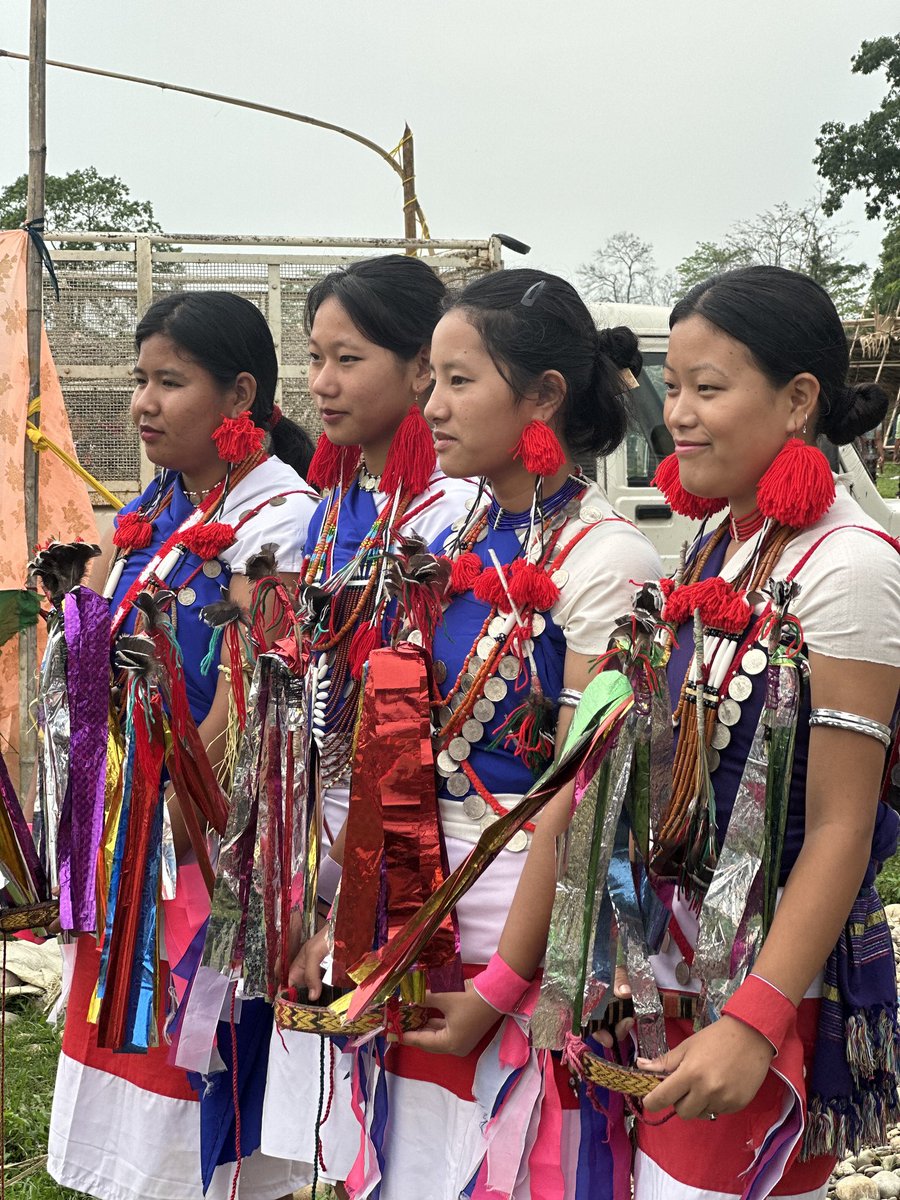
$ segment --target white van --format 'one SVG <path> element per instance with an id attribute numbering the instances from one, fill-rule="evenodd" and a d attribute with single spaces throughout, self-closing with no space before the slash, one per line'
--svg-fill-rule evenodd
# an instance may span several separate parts
<path id="1" fill-rule="evenodd" d="M 637 333 L 644 362 L 638 389 L 630 394 L 632 422 L 624 443 L 611 455 L 596 462 L 596 476 L 616 510 L 642 530 L 658 550 L 667 569 L 675 569 L 682 544 L 693 536 L 697 523 L 673 513 L 651 481 L 660 461 L 674 450 L 672 440 L 663 422 L 663 364 L 668 342 L 670 309 L 660 306 L 589 303 L 597 327 L 628 326 Z M 882 498 L 853 446 L 835 447 L 826 441 L 822 447 L 831 459 L 834 469 L 870 517 L 894 536 L 900 536 L 900 501 Z"/>

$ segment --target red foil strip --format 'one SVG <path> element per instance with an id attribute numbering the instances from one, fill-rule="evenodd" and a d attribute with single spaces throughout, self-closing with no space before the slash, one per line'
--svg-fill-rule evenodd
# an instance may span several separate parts
<path id="1" fill-rule="evenodd" d="M 334 976 L 338 986 L 352 985 L 348 969 L 376 948 L 376 919 L 383 863 L 386 877 L 386 923 L 388 938 L 393 937 L 443 883 L 447 873 L 440 832 L 430 728 L 430 691 L 425 655 L 419 647 L 406 643 L 395 649 L 385 648 L 373 651 L 367 667 L 361 718 L 353 769 L 340 899 L 335 927 Z M 444 986 L 453 987 L 452 977 L 458 974 L 461 987 L 457 932 L 452 914 L 446 917 L 423 950 L 419 965 L 440 973 Z"/>

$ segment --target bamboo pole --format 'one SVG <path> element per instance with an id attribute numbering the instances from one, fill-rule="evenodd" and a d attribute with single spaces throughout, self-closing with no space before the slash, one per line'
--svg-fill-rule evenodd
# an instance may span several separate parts
<path id="1" fill-rule="evenodd" d="M 46 0 L 31 0 L 29 63 L 29 164 L 26 221 L 43 218 L 45 199 L 46 133 L 45 111 L 46 19 Z M 20 636 L 20 751 L 19 764 L 20 796 L 31 796 L 37 753 L 37 730 L 33 715 L 33 702 L 36 697 L 38 665 L 37 658 L 37 628 L 33 624 Z M 26 265 L 27 350 L 29 366 L 29 405 L 40 396 L 42 309 L 42 261 L 33 243 L 29 238 Z M 39 457 L 26 438 L 24 467 L 25 515 L 27 547 L 31 553 L 38 542 L 39 481 Z M 30 417 L 33 424 L 40 426 L 39 408 Z M 27 586 L 34 589 L 37 583 L 29 579 Z"/>
<path id="2" fill-rule="evenodd" d="M 405 237 L 412 242 L 416 237 L 416 212 L 417 200 L 415 186 L 414 146 L 412 133 L 407 122 L 404 129 L 404 133 L 400 145 L 401 176 L 403 189 L 404 225 Z M 407 255 L 415 255 L 416 250 L 408 246 Z"/>
<path id="3" fill-rule="evenodd" d="M 394 155 L 367 137 L 337 124 L 292 111 L 203 90 L 56 60 L 46 60 L 46 65 L 74 71 L 168 90 L 286 118 L 339 134 L 365 146 L 380 157 L 404 180 L 407 173 Z M 415 217 L 419 220 L 424 230 L 428 228 L 422 207 L 416 198 L 413 210 L 412 235 L 407 222 L 406 193 L 404 188 L 404 228 L 406 237 L 415 237 Z M 0 48 L 0 56 L 25 61 L 27 56 Z M 413 177 L 411 195 L 415 197 L 415 182 Z M 407 124 L 404 137 L 410 132 Z"/>

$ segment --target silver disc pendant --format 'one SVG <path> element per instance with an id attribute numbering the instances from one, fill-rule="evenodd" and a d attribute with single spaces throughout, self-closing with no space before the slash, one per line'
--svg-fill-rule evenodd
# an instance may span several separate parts
<path id="1" fill-rule="evenodd" d="M 736 674 L 731 680 L 728 686 L 728 694 L 730 698 L 738 702 L 744 702 L 751 696 L 753 686 L 752 682 L 748 676 L 740 674 Z"/>
<path id="2" fill-rule="evenodd" d="M 532 636 L 536 638 L 542 634 L 546 628 L 546 619 L 541 613 L 537 612 L 532 615 Z"/>
<path id="3" fill-rule="evenodd" d="M 711 747 L 707 751 L 707 761 L 708 769 L 711 774 L 716 771 L 720 763 L 720 756 L 718 751 Z"/>
<path id="4" fill-rule="evenodd" d="M 484 725 L 494 717 L 495 713 L 495 706 L 490 700 L 483 698 L 476 702 L 473 709 L 473 717 Z"/>
<path id="5" fill-rule="evenodd" d="M 740 705 L 732 699 L 725 699 L 719 704 L 717 712 L 717 719 L 723 724 L 727 726 L 736 726 L 740 720 L 741 714 Z"/>
<path id="6" fill-rule="evenodd" d="M 446 727 L 452 716 L 452 711 L 449 706 L 443 705 L 438 711 L 438 722 L 441 728 Z"/>
<path id="7" fill-rule="evenodd" d="M 440 660 L 434 660 L 433 665 L 433 674 L 435 681 L 439 684 L 444 682 L 447 677 L 447 668 L 445 663 Z"/>
<path id="8" fill-rule="evenodd" d="M 527 849 L 528 843 L 528 836 L 525 830 L 519 829 L 512 837 L 509 841 L 506 848 L 512 852 L 517 853 Z"/>
<path id="9" fill-rule="evenodd" d="M 439 774 L 446 778 L 448 778 L 458 770 L 457 763 L 446 750 L 439 752 L 436 762 L 436 768 Z"/>
<path id="10" fill-rule="evenodd" d="M 279 507 L 285 504 L 287 498 L 283 495 L 277 495 L 270 498 L 269 505 L 273 507 Z"/>
<path id="11" fill-rule="evenodd" d="M 421 631 L 417 629 L 413 629 L 407 634 L 406 641 L 414 645 L 422 647 L 423 643 L 423 635 Z"/>
<path id="12" fill-rule="evenodd" d="M 222 567 L 220 562 L 216 559 L 211 559 L 204 562 L 202 568 L 203 574 L 207 577 L 213 579 L 218 577 L 222 572 Z"/>
<path id="13" fill-rule="evenodd" d="M 711 740 L 711 746 L 718 751 L 724 750 L 729 745 L 731 738 L 731 731 L 725 724 L 717 723 L 714 729 Z"/>
<path id="14" fill-rule="evenodd" d="M 475 675 L 484 664 L 483 659 L 476 654 L 470 657 L 468 664 L 468 670 Z"/>
<path id="15" fill-rule="evenodd" d="M 484 694 L 486 698 L 496 704 L 503 700 L 506 696 L 508 691 L 508 686 L 504 679 L 494 676 L 486 681 L 484 688 Z"/>
<path id="16" fill-rule="evenodd" d="M 687 962 L 682 960 L 677 963 L 674 971 L 675 977 L 680 986 L 684 987 L 688 985 L 691 979 L 691 969 Z"/>
<path id="17" fill-rule="evenodd" d="M 569 572 L 564 568 L 559 568 L 551 573 L 551 580 L 558 588 L 562 589 L 567 584 L 569 577 Z"/>
<path id="18" fill-rule="evenodd" d="M 750 675 L 756 675 L 765 670 L 768 661 L 766 652 L 759 647 L 756 647 L 746 652 L 740 660 L 740 666 L 741 670 Z"/>
<path id="19" fill-rule="evenodd" d="M 196 593 L 194 589 L 188 585 L 179 589 L 177 596 L 178 603 L 186 607 L 192 605 L 196 600 Z"/>
<path id="20" fill-rule="evenodd" d="M 518 676 L 520 671 L 520 664 L 518 659 L 511 655 L 505 657 L 500 661 L 498 669 L 500 675 L 502 679 L 509 681 L 515 680 Z"/>
<path id="21" fill-rule="evenodd" d="M 484 727 L 482 723 L 476 719 L 469 719 L 463 724 L 461 732 L 463 738 L 471 744 L 476 744 L 481 740 L 484 734 Z"/>
<path id="22" fill-rule="evenodd" d="M 463 804 L 463 810 L 466 816 L 473 821 L 479 821 L 485 812 L 487 807 L 486 803 L 482 797 L 476 794 L 472 794 L 465 797 Z"/>
<path id="23" fill-rule="evenodd" d="M 449 705 L 451 712 L 455 712 L 463 702 L 465 698 L 461 692 L 457 691 L 449 701 Z"/>
<path id="24" fill-rule="evenodd" d="M 501 637 L 504 631 L 505 623 L 504 619 L 496 615 L 490 622 L 488 626 L 488 634 L 495 639 Z"/>
<path id="25" fill-rule="evenodd" d="M 478 656 L 484 661 L 488 660 L 495 649 L 496 643 L 492 637 L 484 636 L 479 641 L 476 648 Z"/>
<path id="26" fill-rule="evenodd" d="M 451 796 L 459 799 L 467 795 L 470 787 L 468 777 L 462 772 L 456 772 L 447 779 L 446 786 L 447 790 Z"/>
<path id="27" fill-rule="evenodd" d="M 462 762 L 469 757 L 471 750 L 470 743 L 463 737 L 459 736 L 452 739 L 449 744 L 447 751 L 451 759 L 457 764 Z"/>
<path id="28" fill-rule="evenodd" d="M 468 671 L 463 674 L 460 680 L 460 688 L 463 693 L 468 692 L 471 688 L 475 680 L 475 675 Z"/>
<path id="29" fill-rule="evenodd" d="M 486 526 L 476 535 L 476 541 L 479 542 L 483 541 L 487 537 L 488 531 Z"/>

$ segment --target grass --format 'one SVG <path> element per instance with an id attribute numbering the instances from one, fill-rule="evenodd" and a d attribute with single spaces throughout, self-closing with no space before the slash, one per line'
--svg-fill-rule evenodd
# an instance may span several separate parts
<path id="1" fill-rule="evenodd" d="M 886 862 L 876 881 L 877 890 L 884 904 L 900 904 L 900 853 Z"/>
<path id="2" fill-rule="evenodd" d="M 5 1176 L 7 1200 L 75 1200 L 80 1194 L 57 1185 L 44 1170 L 50 1109 L 60 1043 L 60 1033 L 48 1024 L 39 1009 L 24 999 L 9 1001 L 9 1012 L 15 1016 L 7 1025 L 5 1043 L 5 1088 L 4 1107 L 5 1129 Z"/>
<path id="3" fill-rule="evenodd" d="M 897 498 L 898 494 L 898 482 L 900 482 L 900 464 L 887 462 L 884 466 L 882 473 L 878 476 L 877 485 L 879 493 L 882 497 L 889 498 Z"/>

